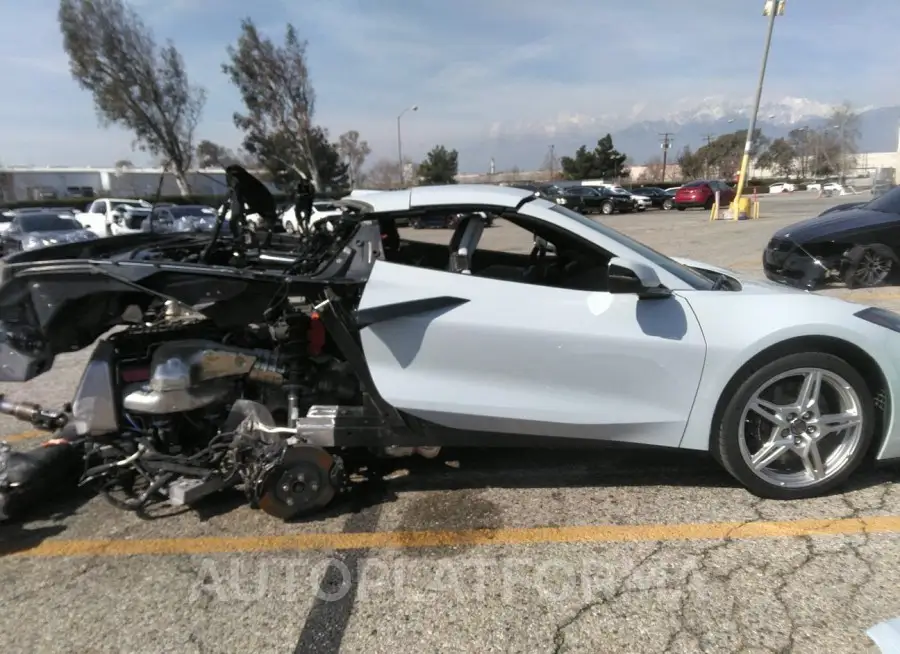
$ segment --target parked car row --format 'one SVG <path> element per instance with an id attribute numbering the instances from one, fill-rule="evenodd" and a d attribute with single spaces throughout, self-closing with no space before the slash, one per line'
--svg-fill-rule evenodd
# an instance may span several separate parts
<path id="1" fill-rule="evenodd" d="M 602 214 L 641 212 L 651 208 L 656 208 L 668 210 L 674 208 L 674 192 L 655 187 L 641 187 L 628 190 L 616 185 L 600 182 L 561 182 L 539 184 L 527 183 L 514 183 L 509 185 L 530 191 L 583 214 L 597 213 Z"/>

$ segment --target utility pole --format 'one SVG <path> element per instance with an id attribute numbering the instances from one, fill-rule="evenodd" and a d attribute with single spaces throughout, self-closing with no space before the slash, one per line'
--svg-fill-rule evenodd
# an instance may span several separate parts
<path id="1" fill-rule="evenodd" d="M 702 137 L 706 142 L 707 150 L 705 154 L 705 177 L 709 179 L 710 172 L 709 168 L 710 160 L 710 152 L 711 144 L 716 135 L 712 134 L 707 134 Z"/>
<path id="2" fill-rule="evenodd" d="M 663 149 L 663 159 L 662 182 L 666 182 L 667 166 L 667 159 L 668 151 L 671 146 L 671 138 L 674 134 L 666 132 L 659 135 L 663 137 L 661 144 L 661 148 Z"/>
<path id="3" fill-rule="evenodd" d="M 735 196 L 733 203 L 734 209 L 734 219 L 739 219 L 740 203 L 746 181 L 753 144 L 754 134 L 756 128 L 757 116 L 759 111 L 767 64 L 776 17 L 779 15 L 783 15 L 785 0 L 767 0 L 765 6 L 763 14 L 769 19 L 759 77 L 755 96 L 754 107 L 752 112 L 741 163 L 739 178 Z"/>
<path id="4" fill-rule="evenodd" d="M 553 181 L 555 178 L 555 146 L 551 144 L 549 147 L 549 152 L 548 156 L 550 181 Z"/>

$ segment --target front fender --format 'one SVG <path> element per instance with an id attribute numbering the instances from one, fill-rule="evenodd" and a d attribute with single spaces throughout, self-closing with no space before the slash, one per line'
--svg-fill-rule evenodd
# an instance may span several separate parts
<path id="1" fill-rule="evenodd" d="M 785 294 L 776 293 L 746 294 L 742 292 L 678 292 L 688 301 L 698 317 L 708 344 L 708 351 L 699 390 L 681 444 L 682 449 L 709 450 L 711 432 L 716 429 L 714 422 L 716 408 L 727 386 L 746 363 L 761 353 L 783 342 L 799 338 L 824 337 L 846 342 L 862 351 L 878 364 L 887 382 L 889 396 L 896 397 L 900 387 L 900 379 L 893 361 L 900 352 L 900 336 L 883 327 L 871 323 L 852 315 L 864 307 L 833 298 L 800 292 Z M 885 421 L 886 433 L 891 434 L 894 420 L 892 409 Z"/>

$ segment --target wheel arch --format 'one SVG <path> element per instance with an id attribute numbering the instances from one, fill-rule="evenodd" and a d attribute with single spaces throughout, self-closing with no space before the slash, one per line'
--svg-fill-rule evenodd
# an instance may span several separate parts
<path id="1" fill-rule="evenodd" d="M 862 348 L 846 340 L 831 336 L 810 335 L 790 338 L 771 345 L 759 352 L 742 365 L 731 377 L 718 398 L 710 426 L 709 450 L 715 457 L 715 433 L 721 421 L 729 400 L 750 371 L 780 357 L 799 352 L 822 352 L 840 357 L 857 370 L 864 378 L 874 399 L 876 421 L 874 435 L 867 456 L 872 459 L 874 453 L 880 451 L 884 441 L 892 407 L 890 392 L 886 376 L 876 360 Z"/>

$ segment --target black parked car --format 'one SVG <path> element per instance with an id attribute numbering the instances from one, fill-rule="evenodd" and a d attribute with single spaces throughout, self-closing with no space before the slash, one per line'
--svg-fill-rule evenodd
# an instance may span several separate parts
<path id="1" fill-rule="evenodd" d="M 842 281 L 850 288 L 878 286 L 888 281 L 900 264 L 900 186 L 867 203 L 850 203 L 833 207 L 817 216 L 783 228 L 774 234 L 763 254 L 763 266 L 765 274 L 770 280 L 805 289 L 813 289 L 832 279 Z"/>
<path id="2" fill-rule="evenodd" d="M 547 198 L 582 214 L 599 213 L 607 215 L 617 212 L 622 213 L 629 213 L 634 211 L 634 201 L 630 193 L 615 192 L 608 188 L 576 185 L 569 186 L 547 185 L 539 191 Z"/>
<path id="3" fill-rule="evenodd" d="M 444 228 L 451 229 L 455 228 L 466 214 L 435 212 L 422 214 L 421 216 L 410 218 L 409 224 L 413 229 L 434 228 Z M 485 227 L 493 227 L 493 215 L 485 215 Z"/>
<path id="4" fill-rule="evenodd" d="M 632 193 L 636 195 L 642 195 L 650 198 L 652 206 L 666 210 L 670 210 L 674 208 L 674 202 L 675 190 L 667 191 L 658 187 L 639 187 L 632 189 Z"/>

